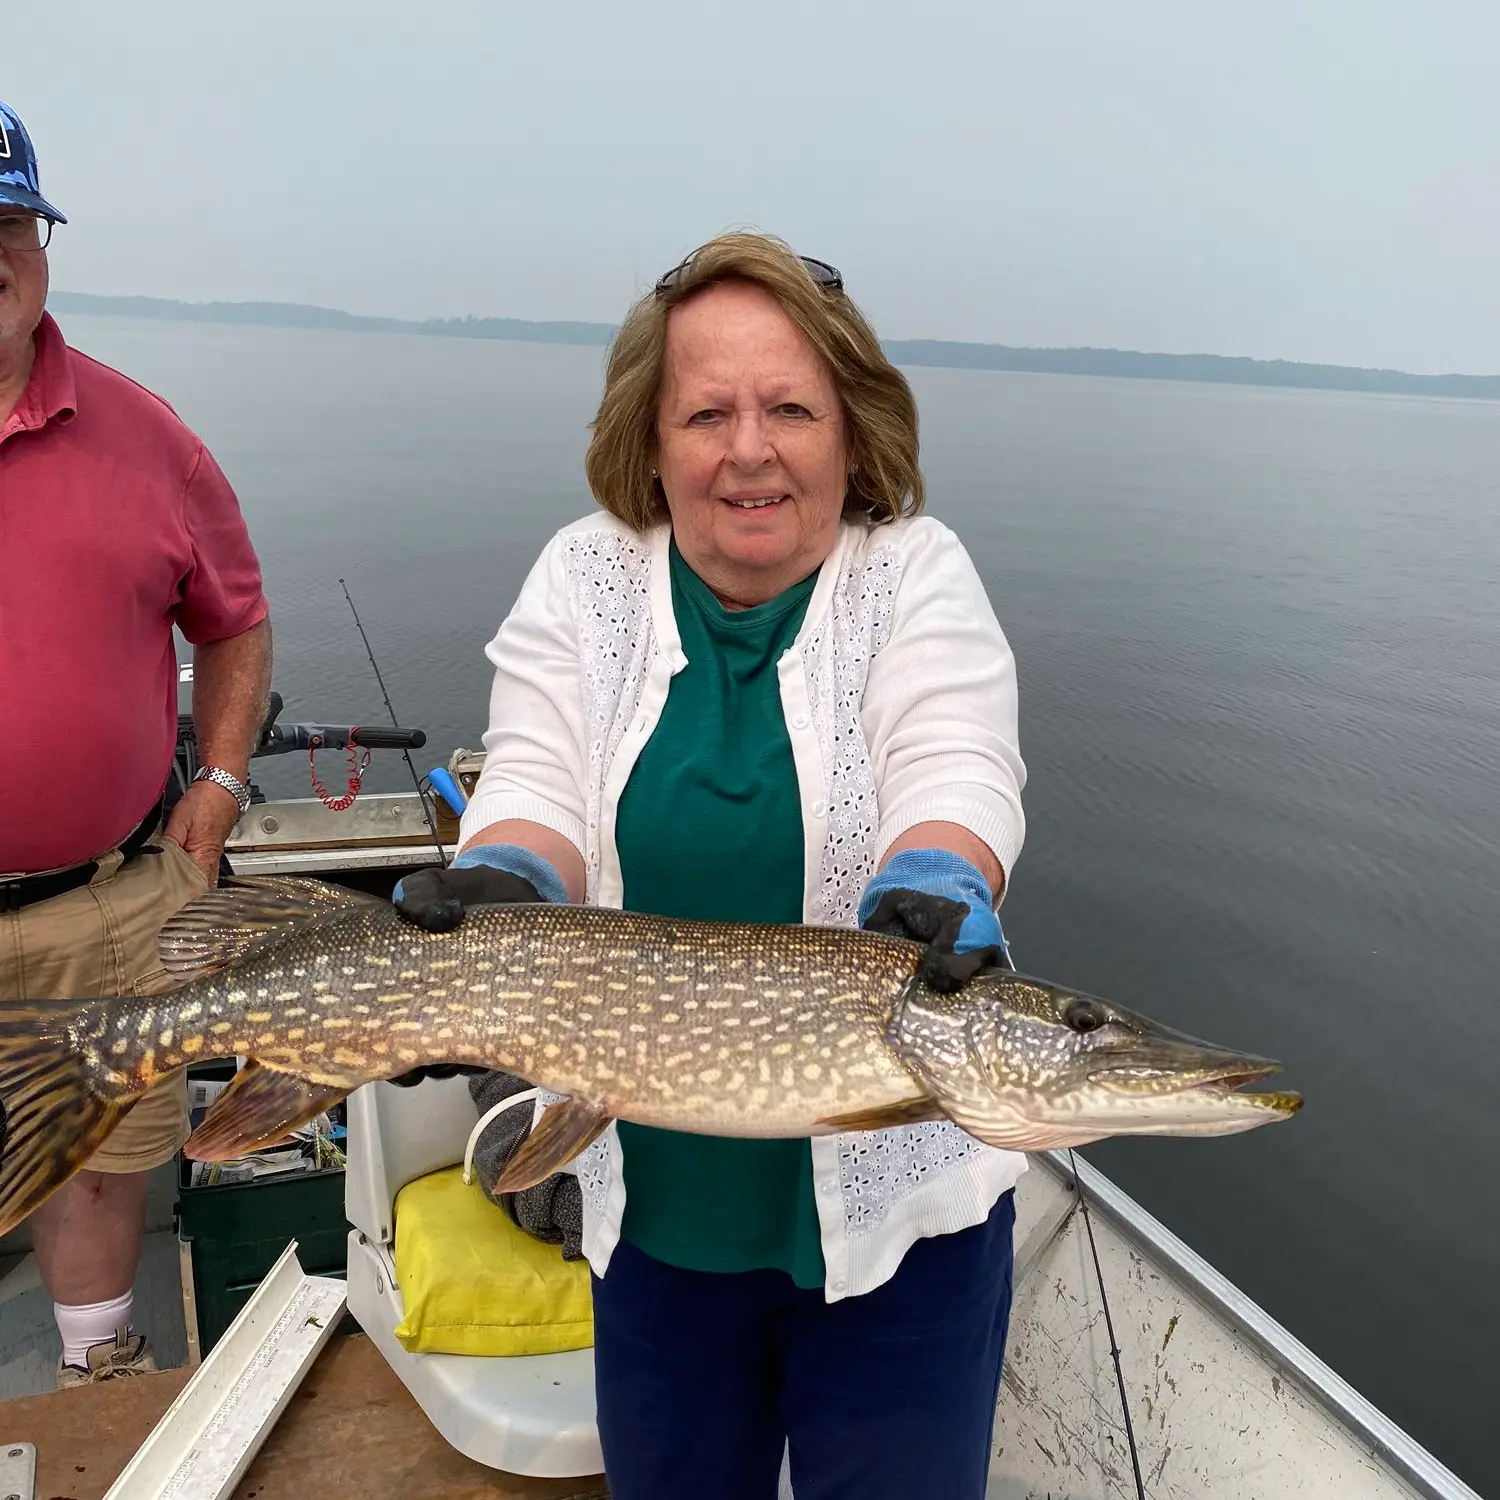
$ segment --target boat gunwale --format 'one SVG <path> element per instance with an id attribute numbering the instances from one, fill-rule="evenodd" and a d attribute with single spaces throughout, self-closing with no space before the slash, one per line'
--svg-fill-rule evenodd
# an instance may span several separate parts
<path id="1" fill-rule="evenodd" d="M 1297 1386 L 1367 1444 L 1372 1456 L 1385 1464 L 1427 1500 L 1484 1500 L 1476 1492 L 1250 1297 L 1100 1171 L 1079 1156 L 1071 1163 L 1067 1152 L 1053 1150 L 1032 1155 L 1070 1187 L 1080 1182 L 1091 1211 L 1097 1211 L 1199 1302 L 1274 1362 Z"/>

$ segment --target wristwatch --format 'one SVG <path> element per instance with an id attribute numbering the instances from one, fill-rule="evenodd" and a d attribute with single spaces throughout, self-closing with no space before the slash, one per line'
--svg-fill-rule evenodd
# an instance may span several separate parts
<path id="1" fill-rule="evenodd" d="M 241 818 L 251 806 L 251 794 L 248 788 L 230 773 L 220 768 L 212 766 L 201 766 L 193 777 L 193 781 L 211 781 L 230 792 L 236 798 Z"/>

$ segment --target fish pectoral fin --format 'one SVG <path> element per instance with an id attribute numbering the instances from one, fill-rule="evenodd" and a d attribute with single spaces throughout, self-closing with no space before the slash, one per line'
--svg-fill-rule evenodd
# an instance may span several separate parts
<path id="1" fill-rule="evenodd" d="M 817 1123 L 837 1131 L 861 1131 L 937 1121 L 948 1117 L 936 1100 L 930 1096 L 922 1095 L 890 1105 L 821 1118 Z"/>
<path id="2" fill-rule="evenodd" d="M 548 1106 L 501 1173 L 495 1184 L 495 1193 L 516 1193 L 534 1186 L 550 1177 L 587 1149 L 609 1124 L 613 1117 L 599 1106 L 578 1098 L 569 1098 L 561 1103 Z"/>
<path id="3" fill-rule="evenodd" d="M 193 899 L 163 926 L 158 943 L 162 965 L 169 973 L 184 978 L 215 972 L 241 960 L 275 938 L 360 906 L 382 903 L 379 898 L 309 878 L 281 876 L 229 880 Z"/>
<path id="4" fill-rule="evenodd" d="M 251 1059 L 210 1107 L 205 1118 L 183 1148 L 184 1155 L 193 1160 L 212 1162 L 229 1160 L 279 1141 L 348 1095 L 348 1086 L 318 1084 L 302 1076 L 273 1069 Z"/>

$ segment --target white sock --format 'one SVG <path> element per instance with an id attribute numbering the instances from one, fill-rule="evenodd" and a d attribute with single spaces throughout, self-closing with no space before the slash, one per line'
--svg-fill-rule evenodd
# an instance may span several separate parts
<path id="1" fill-rule="evenodd" d="M 54 1315 L 63 1343 L 63 1357 L 65 1364 L 87 1367 L 87 1350 L 94 1345 L 113 1340 L 121 1327 L 129 1328 L 134 1292 L 128 1291 L 117 1299 L 86 1305 L 66 1305 L 54 1303 Z"/>

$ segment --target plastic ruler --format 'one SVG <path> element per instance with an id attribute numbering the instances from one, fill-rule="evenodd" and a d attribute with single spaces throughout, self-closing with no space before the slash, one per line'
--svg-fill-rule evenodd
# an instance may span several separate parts
<path id="1" fill-rule="evenodd" d="M 225 1500 L 244 1473 L 344 1313 L 346 1291 L 343 1280 L 303 1274 L 292 1242 L 109 1490 L 104 1500 Z"/>

